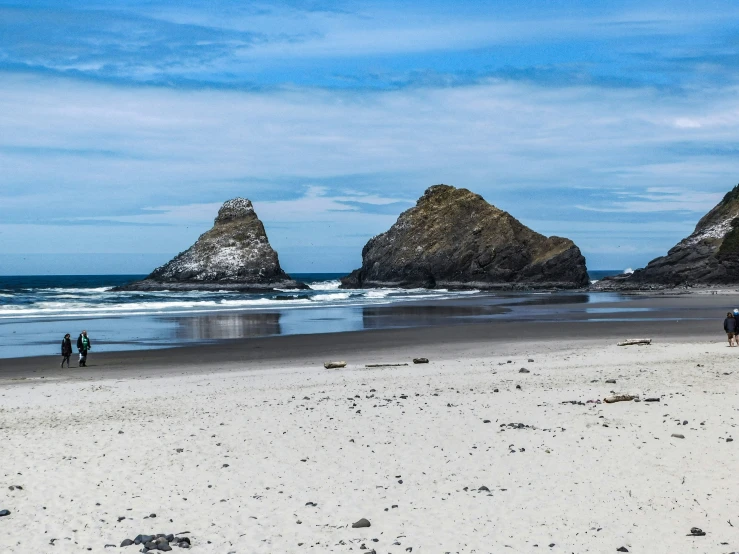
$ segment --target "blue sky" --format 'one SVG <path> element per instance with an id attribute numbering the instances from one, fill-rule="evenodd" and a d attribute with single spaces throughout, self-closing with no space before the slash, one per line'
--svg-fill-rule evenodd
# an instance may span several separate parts
<path id="1" fill-rule="evenodd" d="M 347 271 L 358 266 L 365 240 L 387 229 L 431 184 L 443 183 L 469 188 L 539 232 L 570 237 L 582 248 L 591 269 L 639 267 L 677 243 L 739 178 L 739 3 L 726 1 L 618 2 L 614 1 L 440 2 L 208 1 L 0 1 L 0 273 L 146 273 L 188 246 L 211 225 L 220 203 L 236 195 L 251 198 L 286 271 Z"/>

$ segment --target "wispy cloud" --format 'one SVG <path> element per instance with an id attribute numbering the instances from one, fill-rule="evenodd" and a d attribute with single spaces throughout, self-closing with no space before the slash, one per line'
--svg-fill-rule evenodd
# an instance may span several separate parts
<path id="1" fill-rule="evenodd" d="M 666 187 L 649 187 L 643 192 L 630 192 L 622 191 L 615 194 L 618 200 L 610 202 L 606 205 L 575 205 L 576 209 L 606 213 L 643 213 L 680 212 L 704 214 L 716 205 L 723 196 L 722 192 L 712 193 L 700 190 L 683 190 Z"/>

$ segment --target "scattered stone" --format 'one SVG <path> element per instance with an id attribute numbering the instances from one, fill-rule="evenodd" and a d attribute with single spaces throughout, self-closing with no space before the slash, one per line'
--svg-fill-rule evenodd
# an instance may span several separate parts
<path id="1" fill-rule="evenodd" d="M 6 509 L 2 510 L 0 510 L 0 517 L 2 517 L 10 515 L 10 511 Z"/>
<path id="2" fill-rule="evenodd" d="M 727 444 L 729 442 L 733 442 L 734 439 L 732 438 L 727 438 L 726 440 Z"/>
<path id="3" fill-rule="evenodd" d="M 692 527 L 688 536 L 704 536 L 707 534 L 701 529 L 696 527 Z"/>
<path id="4" fill-rule="evenodd" d="M 484 423 L 486 424 L 491 422 L 491 420 L 487 419 L 483 420 L 483 424 Z"/>
<path id="5" fill-rule="evenodd" d="M 626 547 L 622 546 L 617 549 L 618 552 L 629 552 L 629 551 Z"/>
<path id="6" fill-rule="evenodd" d="M 658 397 L 651 397 L 645 399 L 645 402 L 659 402 L 662 400 Z"/>
<path id="7" fill-rule="evenodd" d="M 493 391 L 494 393 L 498 393 L 499 391 L 498 387 L 497 389 L 496 387 Z"/>
<path id="8" fill-rule="evenodd" d="M 186 537 L 179 537 L 173 534 L 142 535 L 140 534 L 134 539 L 124 539 L 119 547 L 134 545 L 143 545 L 141 552 L 156 551 L 171 551 L 170 542 L 181 548 L 191 548 L 190 539 Z"/>
<path id="9" fill-rule="evenodd" d="M 533 363 L 534 361 L 534 359 L 528 359 L 528 360 L 529 363 Z"/>
<path id="10" fill-rule="evenodd" d="M 686 437 L 682 434 L 676 433 L 674 433 L 670 436 L 672 437 L 680 439 L 684 439 Z"/>
<path id="11" fill-rule="evenodd" d="M 522 390 L 521 386 L 520 385 L 516 385 L 516 389 L 518 390 Z"/>
<path id="12" fill-rule="evenodd" d="M 370 527 L 371 525 L 370 521 L 365 518 L 362 518 L 356 522 L 352 524 L 352 528 L 363 528 Z"/>
<path id="13" fill-rule="evenodd" d="M 485 486 L 482 486 L 478 488 L 478 491 L 490 492 L 489 488 Z"/>
<path id="14" fill-rule="evenodd" d="M 429 363 L 429 360 L 426 358 L 414 358 L 413 361 L 414 364 L 422 364 Z"/>
<path id="15" fill-rule="evenodd" d="M 607 384 L 616 384 L 616 380 L 614 379 L 608 379 L 604 382 Z"/>
<path id="16" fill-rule="evenodd" d="M 530 371 L 529 370 L 525 368 L 521 368 L 520 370 L 519 368 L 519 373 L 530 373 Z"/>

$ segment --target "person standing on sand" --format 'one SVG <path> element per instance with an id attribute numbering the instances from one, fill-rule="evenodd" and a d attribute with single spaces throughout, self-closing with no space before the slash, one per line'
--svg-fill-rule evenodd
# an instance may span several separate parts
<path id="1" fill-rule="evenodd" d="M 88 351 L 91 349 L 91 342 L 87 334 L 87 330 L 83 330 L 78 338 L 77 342 L 77 346 L 79 353 L 79 367 L 86 367 L 86 360 Z"/>
<path id="2" fill-rule="evenodd" d="M 731 312 L 728 312 L 724 324 L 724 329 L 727 334 L 729 345 L 731 347 L 735 345 L 739 345 L 739 338 L 735 335 L 737 335 L 737 321 Z"/>
<path id="3" fill-rule="evenodd" d="M 61 354 L 63 357 L 60 367 L 64 367 L 65 360 L 68 368 L 72 351 L 72 347 L 71 338 L 68 332 L 64 337 L 61 344 Z"/>

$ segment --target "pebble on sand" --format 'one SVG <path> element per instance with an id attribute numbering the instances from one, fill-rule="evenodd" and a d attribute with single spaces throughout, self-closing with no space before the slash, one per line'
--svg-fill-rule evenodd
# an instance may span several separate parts
<path id="1" fill-rule="evenodd" d="M 371 525 L 370 521 L 365 518 L 362 518 L 356 522 L 352 524 L 352 528 L 363 528 L 370 527 Z"/>

